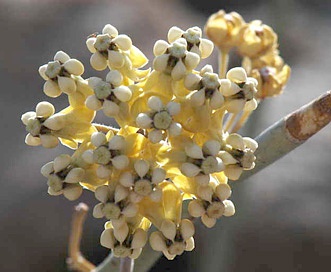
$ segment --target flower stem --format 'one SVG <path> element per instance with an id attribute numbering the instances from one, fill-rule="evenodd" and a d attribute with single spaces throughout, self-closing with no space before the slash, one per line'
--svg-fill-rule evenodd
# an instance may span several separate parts
<path id="1" fill-rule="evenodd" d="M 134 266 L 134 260 L 128 257 L 124 257 L 126 258 L 121 258 L 120 263 L 120 272 L 133 272 Z"/>
<path id="2" fill-rule="evenodd" d="M 219 52 L 218 58 L 219 72 L 219 76 L 221 79 L 225 77 L 228 67 L 229 56 L 228 51 L 223 50 L 219 49 L 218 54 Z"/>

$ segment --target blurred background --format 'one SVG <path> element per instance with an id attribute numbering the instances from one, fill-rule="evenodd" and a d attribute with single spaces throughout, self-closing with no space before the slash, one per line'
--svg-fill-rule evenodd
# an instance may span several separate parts
<path id="1" fill-rule="evenodd" d="M 101 74 L 92 70 L 89 64 L 90 55 L 85 46 L 85 40 L 88 35 L 101 29 L 107 22 L 115 25 L 121 33 L 128 34 L 139 48 L 151 59 L 154 41 L 165 38 L 169 27 L 176 25 L 184 29 L 195 25 L 202 27 L 210 14 L 220 9 L 239 12 L 246 21 L 261 19 L 278 33 L 281 54 L 292 69 L 292 76 L 284 94 L 279 97 L 265 101 L 243 134 L 254 137 L 275 121 L 331 88 L 331 2 L 320 0 L 235 1 L 191 0 L 110 0 L 106 1 L 80 0 L 57 1 L 49 0 L 0 0 L 0 76 L 1 84 L 0 97 L 1 139 L 0 242 L 0 271 L 66 271 L 67 244 L 73 207 L 79 201 L 72 203 L 61 197 L 48 197 L 46 181 L 40 174 L 40 167 L 59 154 L 71 151 L 61 147 L 51 151 L 24 145 L 25 130 L 20 121 L 21 114 L 34 108 L 39 101 L 47 100 L 55 104 L 58 110 L 66 106 L 66 99 L 62 96 L 57 99 L 47 98 L 42 91 L 43 81 L 37 71 L 39 66 L 52 59 L 56 51 L 62 50 L 85 63 L 86 71 L 84 77 Z M 271 271 L 330 271 L 331 243 L 331 129 L 329 125 L 301 147 L 243 183 L 232 184 L 234 188 L 232 199 L 238 211 L 234 217 L 221 219 L 213 229 L 206 229 L 201 223 L 197 224 L 195 251 L 185 254 L 171 262 L 162 258 L 151 271 L 224 271 L 228 272 Z M 97 265 L 110 253 L 99 245 L 99 236 L 103 229 L 103 220 L 95 220 L 90 213 L 85 226 L 82 249 L 87 258 Z M 86 191 L 81 200 L 93 207 L 96 203 L 92 194 Z M 216 53 L 208 60 L 216 69 Z"/>

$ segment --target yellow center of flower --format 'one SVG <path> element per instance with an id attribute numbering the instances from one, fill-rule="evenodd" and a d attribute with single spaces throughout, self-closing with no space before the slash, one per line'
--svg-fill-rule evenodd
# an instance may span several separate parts
<path id="1" fill-rule="evenodd" d="M 60 74 L 61 70 L 61 64 L 57 61 L 52 61 L 54 62 L 49 62 L 48 64 L 45 72 L 46 76 L 50 78 L 51 79 L 55 78 Z"/>
<path id="2" fill-rule="evenodd" d="M 140 180 L 136 182 L 134 186 L 134 191 L 138 194 L 142 196 L 146 196 L 150 194 L 152 191 L 152 186 L 150 182 L 151 181 L 145 180 Z"/>
<path id="3" fill-rule="evenodd" d="M 215 157 L 211 156 L 209 156 L 204 160 L 203 161 L 201 167 L 202 171 L 206 174 L 208 174 L 213 173 L 218 171 L 218 163 Z"/>
<path id="4" fill-rule="evenodd" d="M 122 257 L 127 257 L 131 254 L 131 250 L 128 248 L 122 245 L 119 245 L 117 246 L 113 249 L 115 257 L 116 256 L 120 257 L 124 258 Z"/>
<path id="5" fill-rule="evenodd" d="M 105 165 L 109 164 L 109 163 L 111 159 L 111 154 L 107 147 L 103 146 L 101 146 L 94 150 L 93 154 L 93 158 L 94 162 L 100 164 Z"/>
<path id="6" fill-rule="evenodd" d="M 208 217 L 217 219 L 218 218 L 222 216 L 224 212 L 225 208 L 223 203 L 221 202 L 212 202 L 207 209 L 207 213 Z"/>
<path id="7" fill-rule="evenodd" d="M 94 45 L 95 49 L 101 52 L 106 51 L 110 46 L 112 41 L 111 37 L 107 34 L 102 34 L 104 35 L 98 35 L 96 41 Z"/>
<path id="8" fill-rule="evenodd" d="M 38 136 L 40 133 L 41 128 L 41 124 L 39 120 L 37 119 L 30 119 L 28 122 L 27 127 L 26 125 L 26 130 L 33 136 Z"/>
<path id="9" fill-rule="evenodd" d="M 174 242 L 168 249 L 169 253 L 172 255 L 180 255 L 184 252 L 185 248 L 185 246 L 183 242 Z"/>
<path id="10" fill-rule="evenodd" d="M 160 111 L 162 112 L 158 112 L 154 115 L 153 120 L 154 126 L 155 128 L 160 130 L 164 130 L 168 129 L 172 122 L 172 118 L 168 112 L 166 111 Z"/>
<path id="11" fill-rule="evenodd" d="M 62 190 L 63 188 L 63 183 L 61 179 L 56 175 L 51 175 L 49 178 L 47 183 L 48 185 L 53 191 L 58 192 Z"/>
<path id="12" fill-rule="evenodd" d="M 119 207 L 116 204 L 112 203 L 106 203 L 102 209 L 102 211 L 105 217 L 110 220 L 114 219 L 118 219 L 121 213 L 121 211 Z"/>

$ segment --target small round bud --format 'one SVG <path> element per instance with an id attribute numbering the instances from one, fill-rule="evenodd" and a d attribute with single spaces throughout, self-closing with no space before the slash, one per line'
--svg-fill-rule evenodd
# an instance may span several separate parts
<path id="1" fill-rule="evenodd" d="M 45 101 L 38 103 L 36 107 L 36 114 L 38 117 L 42 117 L 46 118 L 54 114 L 55 110 L 54 106 L 50 103 Z"/>

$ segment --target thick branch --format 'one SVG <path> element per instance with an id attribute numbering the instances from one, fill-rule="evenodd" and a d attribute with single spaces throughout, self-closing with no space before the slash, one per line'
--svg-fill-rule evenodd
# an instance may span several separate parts
<path id="1" fill-rule="evenodd" d="M 324 127 L 331 122 L 331 90 L 311 102 L 283 118 L 267 129 L 254 139 L 258 142 L 259 146 L 256 152 L 256 164 L 255 168 L 249 171 L 245 171 L 240 180 L 243 180 L 260 171 L 266 167 L 290 152 L 297 147 L 304 143 L 308 139 L 314 135 Z"/>
<path id="2" fill-rule="evenodd" d="M 69 243 L 69 256 L 67 260 L 67 263 L 70 269 L 79 271 L 84 272 L 88 272 L 92 271 L 95 267 L 94 265 L 84 258 L 80 251 L 80 245 L 82 234 L 84 221 L 85 221 L 88 210 L 88 205 L 81 203 L 75 207 L 75 211 L 73 215 L 71 231 Z"/>

